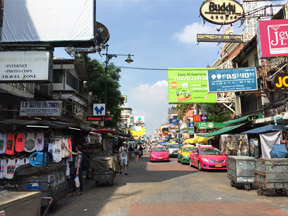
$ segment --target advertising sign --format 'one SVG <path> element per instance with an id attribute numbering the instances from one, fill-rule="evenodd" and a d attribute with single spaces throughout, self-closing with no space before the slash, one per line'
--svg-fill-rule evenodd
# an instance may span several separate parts
<path id="1" fill-rule="evenodd" d="M 220 128 L 224 127 L 224 123 L 220 122 L 222 123 L 218 122 L 198 122 L 197 125 L 198 129 L 207 129 Z"/>
<path id="2" fill-rule="evenodd" d="M 193 122 L 189 122 L 188 124 L 188 128 L 191 129 L 192 128 L 193 129 L 194 127 L 194 123 Z"/>
<path id="3" fill-rule="evenodd" d="M 257 34 L 258 42 L 258 50 L 259 56 L 260 58 L 264 58 L 280 56 L 287 56 L 288 54 L 288 48 L 287 44 L 288 40 L 288 21 L 287 19 L 283 19 L 281 20 L 277 20 L 259 21 L 258 26 L 258 36 Z"/>
<path id="4" fill-rule="evenodd" d="M 81 4 L 78 0 L 19 0 L 5 0 L 4 3 L 2 35 L 2 42 L 8 43 L 27 42 L 47 42 L 54 43 L 65 42 L 70 45 L 72 40 L 76 44 L 80 42 L 86 42 L 86 44 L 95 44 L 95 36 L 96 10 L 94 0 L 81 0 Z"/>
<path id="5" fill-rule="evenodd" d="M 34 82 L 38 81 L 43 82 L 43 81 L 48 82 L 52 82 L 52 53 L 48 51 L 0 51 L 0 82 Z"/>
<path id="6" fill-rule="evenodd" d="M 223 25 L 230 24 L 235 22 L 241 18 L 244 14 L 244 10 L 241 4 L 238 2 L 234 0 L 206 0 L 202 5 L 200 9 L 200 13 L 202 17 L 202 18 L 211 23 Z"/>
<path id="7" fill-rule="evenodd" d="M 87 119 L 87 121 L 111 121 L 112 119 L 112 117 L 110 116 L 104 116 L 94 117 L 88 116 Z"/>
<path id="8" fill-rule="evenodd" d="M 106 105 L 104 104 L 93 104 L 93 116 L 105 116 L 106 114 Z"/>
<path id="9" fill-rule="evenodd" d="M 179 124 L 179 120 L 176 118 L 171 118 L 170 120 L 169 118 L 169 123 L 172 124 Z"/>
<path id="10" fill-rule="evenodd" d="M 288 91 L 288 83 L 287 78 L 288 80 L 288 74 L 286 73 L 279 73 L 273 78 L 273 82 L 272 82 L 275 89 L 283 91 Z"/>
<path id="11" fill-rule="evenodd" d="M 21 101 L 20 104 L 20 116 L 61 116 L 62 104 L 62 102 L 60 101 Z"/>
<path id="12" fill-rule="evenodd" d="M 222 34 L 197 34 L 197 42 L 215 42 L 219 43 L 223 42 L 232 43 L 241 43 L 243 42 L 242 35 L 238 35 Z"/>
<path id="13" fill-rule="evenodd" d="M 231 69 L 213 70 L 209 70 L 207 71 L 208 81 L 208 92 L 225 92 L 238 91 L 236 92 L 243 91 L 249 91 L 256 90 L 258 89 L 257 82 L 257 75 L 256 68 L 239 68 L 237 69 Z"/>
<path id="14" fill-rule="evenodd" d="M 144 116 L 134 116 L 134 123 L 137 124 L 137 123 L 140 124 L 144 124 L 145 123 L 145 119 Z"/>
<path id="15" fill-rule="evenodd" d="M 168 69 L 168 79 L 169 87 L 168 85 L 169 93 L 169 104 L 192 103 L 216 103 L 216 94 L 212 93 L 208 94 L 207 87 L 207 76 L 206 71 L 212 68 L 182 68 L 178 69 Z"/>

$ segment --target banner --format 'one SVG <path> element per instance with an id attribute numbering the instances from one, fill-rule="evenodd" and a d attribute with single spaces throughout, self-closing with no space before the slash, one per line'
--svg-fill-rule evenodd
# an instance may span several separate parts
<path id="1" fill-rule="evenodd" d="M 216 103 L 216 93 L 208 93 L 207 88 L 207 78 L 206 71 L 213 68 L 180 68 L 178 69 L 168 69 L 169 97 L 169 104 L 188 103 Z"/>
<path id="2" fill-rule="evenodd" d="M 220 128 L 224 127 L 224 123 L 222 122 L 198 122 L 196 123 L 195 123 L 199 130 L 200 129 L 209 129 Z"/>
<path id="3" fill-rule="evenodd" d="M 62 101 L 21 101 L 20 106 L 20 115 L 18 116 L 61 116 L 62 108 Z"/>
<path id="4" fill-rule="evenodd" d="M 229 69 L 213 70 L 209 70 L 207 71 L 208 81 L 208 92 L 217 92 L 246 91 L 258 90 L 257 81 L 257 75 L 256 68 L 238 68 L 236 69 Z"/>

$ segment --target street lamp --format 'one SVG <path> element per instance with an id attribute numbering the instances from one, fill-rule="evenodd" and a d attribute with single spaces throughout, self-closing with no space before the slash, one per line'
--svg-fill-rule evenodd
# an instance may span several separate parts
<path id="1" fill-rule="evenodd" d="M 134 60 L 130 57 L 135 55 L 127 54 L 108 54 L 108 49 L 109 45 L 108 44 L 104 47 L 106 48 L 106 53 L 102 55 L 105 55 L 106 56 L 105 73 L 105 87 L 104 102 L 106 107 L 105 112 L 105 116 L 107 112 L 106 113 L 107 107 L 107 81 L 108 65 L 109 61 L 114 57 L 116 58 L 118 56 L 127 56 L 127 59 L 125 61 L 128 63 L 132 63 L 133 61 Z M 105 126 L 105 122 L 104 120 L 104 124 Z"/>

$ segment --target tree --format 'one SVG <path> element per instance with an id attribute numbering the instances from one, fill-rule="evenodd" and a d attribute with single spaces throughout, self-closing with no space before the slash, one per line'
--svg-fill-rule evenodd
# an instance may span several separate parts
<path id="1" fill-rule="evenodd" d="M 116 127 L 117 123 L 121 122 L 121 110 L 120 106 L 124 103 L 120 90 L 120 86 L 119 82 L 121 69 L 114 66 L 113 63 L 109 63 L 107 68 L 107 101 L 106 110 L 112 117 L 112 121 L 107 121 L 106 124 L 107 127 Z M 83 55 L 85 62 L 87 71 L 90 77 L 86 84 L 89 92 L 92 92 L 93 98 L 92 103 L 105 103 L 105 63 L 100 63 L 97 59 L 92 59 L 86 55 Z"/>
<path id="2" fill-rule="evenodd" d="M 202 108 L 208 113 L 209 117 L 209 121 L 218 122 L 223 122 L 229 120 L 231 118 L 230 113 L 231 115 L 231 111 L 225 108 L 222 104 L 216 103 L 214 104 L 204 104 L 206 105 Z"/>

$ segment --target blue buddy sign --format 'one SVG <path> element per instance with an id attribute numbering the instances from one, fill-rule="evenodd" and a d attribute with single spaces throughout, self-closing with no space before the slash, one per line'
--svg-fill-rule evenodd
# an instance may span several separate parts
<path id="1" fill-rule="evenodd" d="M 240 68 L 236 69 L 232 69 L 212 70 L 208 70 L 207 72 L 208 82 L 207 80 L 208 87 L 208 91 L 209 93 L 216 92 L 228 92 L 235 91 L 233 92 L 245 91 L 249 91 L 258 90 L 257 81 L 257 75 L 256 68 Z"/>

